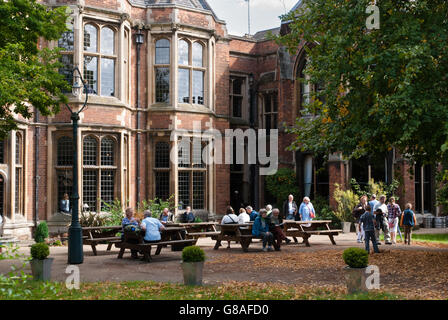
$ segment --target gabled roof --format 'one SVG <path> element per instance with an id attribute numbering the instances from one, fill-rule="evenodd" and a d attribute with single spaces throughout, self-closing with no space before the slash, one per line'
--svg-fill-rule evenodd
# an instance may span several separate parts
<path id="1" fill-rule="evenodd" d="M 305 0 L 299 0 L 293 7 L 290 11 L 289 13 L 293 12 L 300 8 L 304 5 Z M 288 23 L 291 21 L 282 21 L 282 24 Z"/>

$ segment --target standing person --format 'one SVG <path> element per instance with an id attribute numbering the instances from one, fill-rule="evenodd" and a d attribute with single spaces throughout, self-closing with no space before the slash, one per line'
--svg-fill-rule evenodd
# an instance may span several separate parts
<path id="1" fill-rule="evenodd" d="M 299 210 L 297 205 L 292 194 L 291 193 L 288 197 L 288 200 L 285 201 L 283 205 L 283 217 L 287 220 L 297 220 L 296 218 Z"/>
<path id="2" fill-rule="evenodd" d="M 390 234 L 392 243 L 396 245 L 396 238 L 399 221 L 399 217 L 400 218 L 402 213 L 401 210 L 400 206 L 395 202 L 395 198 L 391 197 L 389 200 L 389 204 L 387 205 L 388 211 L 388 218 Z"/>
<path id="3" fill-rule="evenodd" d="M 250 217 L 250 221 L 255 221 L 255 219 L 258 215 L 258 212 L 254 210 L 253 209 L 251 206 L 247 206 L 246 208 L 246 212 L 248 213 Z"/>
<path id="4" fill-rule="evenodd" d="M 145 210 L 147 211 L 144 211 L 144 219 L 141 224 L 142 229 L 145 231 L 144 242 L 147 243 L 159 242 L 161 239 L 161 234 L 160 232 L 165 229 L 165 228 L 161 222 L 157 219 L 151 217 L 151 213 L 149 210 Z"/>
<path id="5" fill-rule="evenodd" d="M 303 200 L 302 205 L 301 203 L 298 213 L 299 211 L 300 220 L 303 221 L 310 221 L 315 218 L 316 213 L 314 208 L 308 197 L 304 197 Z"/>
<path id="6" fill-rule="evenodd" d="M 355 227 L 357 234 L 357 242 L 361 244 L 364 236 L 362 225 L 359 221 L 359 220 L 361 216 L 366 210 L 367 204 L 368 206 L 367 201 L 368 199 L 366 195 L 364 195 L 360 197 L 360 201 L 358 205 L 353 209 L 353 215 L 355 219 Z"/>
<path id="7" fill-rule="evenodd" d="M 374 194 L 371 195 L 371 199 L 368 203 L 368 205 L 369 205 L 371 209 L 371 213 L 374 214 L 374 212 L 376 205 L 380 202 L 376 199 L 376 195 Z"/>
<path id="8" fill-rule="evenodd" d="M 122 242 L 124 239 L 124 233 L 125 227 L 129 225 L 133 225 L 137 227 L 139 226 L 139 222 L 134 216 L 134 212 L 133 208 L 129 207 L 125 210 L 125 216 L 122 220 Z M 131 256 L 134 260 L 138 258 L 138 251 L 136 250 L 131 250 Z M 137 241 L 134 242 L 137 243 Z"/>
<path id="9" fill-rule="evenodd" d="M 272 210 L 272 214 L 270 217 L 270 231 L 272 232 L 274 239 L 274 248 L 277 252 L 281 250 L 281 246 L 282 240 L 286 241 L 287 244 L 291 242 L 291 240 L 286 237 L 283 231 L 282 224 L 283 226 L 283 220 L 281 216 L 280 215 L 280 211 L 277 207 Z"/>
<path id="10" fill-rule="evenodd" d="M 360 224 L 359 228 L 363 227 L 364 232 L 365 236 L 365 248 L 368 253 L 370 253 L 369 242 L 372 241 L 373 247 L 375 253 L 379 253 L 379 251 L 376 240 L 375 231 L 375 219 L 370 207 L 371 206 L 366 206 L 366 211 L 361 215 L 360 220 Z"/>
<path id="11" fill-rule="evenodd" d="M 168 208 L 164 208 L 163 211 L 160 216 L 159 219 L 160 220 L 162 224 L 167 224 L 165 223 L 173 222 L 173 215 L 169 210 Z"/>
<path id="12" fill-rule="evenodd" d="M 404 243 L 410 245 L 411 243 L 412 228 L 417 224 L 417 222 L 415 214 L 412 210 L 412 205 L 411 203 L 407 203 L 405 207 L 405 210 L 401 216 L 400 226 L 404 227 L 405 238 Z"/>
<path id="13" fill-rule="evenodd" d="M 262 251 L 263 250 L 264 252 L 269 251 L 273 251 L 272 244 L 273 246 L 273 235 L 269 230 L 269 220 L 267 217 L 267 212 L 265 209 L 261 209 L 259 213 L 260 213 L 258 217 L 255 219 L 252 231 L 253 236 L 257 237 L 262 239 L 263 247 Z M 268 245 L 267 249 L 266 245 Z"/>
<path id="14" fill-rule="evenodd" d="M 69 214 L 70 212 L 70 202 L 69 197 L 67 193 L 64 193 L 63 198 L 60 203 L 60 211 L 64 213 Z"/>
<path id="15" fill-rule="evenodd" d="M 267 215 L 270 216 L 272 212 L 272 207 L 273 209 L 272 205 L 268 204 L 268 206 L 267 204 L 265 208 L 267 212 Z"/>
<path id="16" fill-rule="evenodd" d="M 245 224 L 249 222 L 250 222 L 250 216 L 249 216 L 244 208 L 240 208 L 238 218 L 238 223 L 241 224 Z"/>
<path id="17" fill-rule="evenodd" d="M 376 231 L 376 240 L 378 244 L 380 244 L 379 239 L 379 233 L 380 229 L 383 231 L 385 243 L 388 245 L 391 245 L 389 228 L 388 219 L 387 220 L 388 214 L 388 209 L 386 203 L 385 205 L 386 200 L 386 196 L 385 195 L 381 195 L 379 201 L 376 205 L 374 209 L 374 211 L 376 215 L 375 217 L 377 222 L 377 225 L 375 229 Z"/>
<path id="18" fill-rule="evenodd" d="M 235 215 L 234 210 L 231 206 L 228 206 L 226 210 L 226 215 L 222 218 L 221 223 L 222 224 L 238 224 L 238 216 Z M 229 250 L 230 246 L 230 241 L 227 241 L 228 243 L 227 249 L 228 248 Z"/>

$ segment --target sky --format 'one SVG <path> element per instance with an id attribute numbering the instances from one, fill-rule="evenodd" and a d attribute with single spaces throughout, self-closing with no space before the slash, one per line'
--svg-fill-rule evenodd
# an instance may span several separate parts
<path id="1" fill-rule="evenodd" d="M 280 21 L 279 16 L 289 11 L 299 0 L 250 0 L 251 24 L 251 34 L 254 34 L 259 31 L 279 27 L 280 25 Z M 219 19 L 224 20 L 227 24 L 227 29 L 229 34 L 241 36 L 248 33 L 248 8 L 246 0 L 207 0 L 207 1 Z"/>

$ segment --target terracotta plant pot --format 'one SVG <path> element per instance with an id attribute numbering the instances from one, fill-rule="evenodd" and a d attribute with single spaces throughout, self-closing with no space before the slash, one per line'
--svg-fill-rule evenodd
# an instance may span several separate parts
<path id="1" fill-rule="evenodd" d="M 349 295 L 350 294 L 357 293 L 361 293 L 368 292 L 368 290 L 366 284 L 366 269 L 368 268 L 351 268 L 347 266 L 343 269 L 347 287 Z"/>
<path id="2" fill-rule="evenodd" d="M 54 258 L 47 258 L 43 260 L 40 260 L 34 259 L 30 261 L 30 263 L 34 280 L 43 281 L 50 281 L 51 279 L 51 269 Z"/>
<path id="3" fill-rule="evenodd" d="M 187 285 L 202 285 L 203 271 L 204 262 L 182 262 L 181 264 L 183 272 L 184 280 L 184 284 Z"/>

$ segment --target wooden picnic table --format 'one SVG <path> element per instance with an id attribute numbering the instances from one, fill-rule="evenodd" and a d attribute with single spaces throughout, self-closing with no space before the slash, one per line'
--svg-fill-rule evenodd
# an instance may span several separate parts
<path id="1" fill-rule="evenodd" d="M 333 221 L 329 220 L 321 220 L 303 221 L 283 220 L 283 226 L 284 232 L 287 237 L 289 236 L 293 238 L 296 243 L 298 243 L 296 237 L 302 237 L 306 246 L 310 248 L 309 238 L 313 235 L 328 235 L 330 240 L 333 245 L 337 245 L 333 237 L 336 236 L 343 230 L 335 229 L 330 229 L 329 224 Z M 318 230 L 319 227 L 323 227 L 325 230 Z"/>
<path id="2" fill-rule="evenodd" d="M 249 223 L 245 224 L 219 224 L 216 226 L 220 227 L 220 232 L 211 238 L 216 241 L 214 248 L 214 250 L 218 250 L 219 246 L 221 246 L 221 241 L 235 241 L 240 243 L 242 248 L 244 252 L 247 252 L 250 244 L 254 237 L 252 234 L 252 228 L 253 224 Z"/>
<path id="3" fill-rule="evenodd" d="M 194 238 L 196 239 L 200 237 L 212 237 L 216 236 L 221 233 L 216 229 L 217 222 L 199 222 L 197 223 L 181 223 L 178 225 L 185 227 L 187 234 L 186 233 L 187 238 Z"/>
<path id="4" fill-rule="evenodd" d="M 152 261 L 151 254 L 151 249 L 154 245 L 157 247 L 155 255 L 159 255 L 163 247 L 171 246 L 172 251 L 181 251 L 186 246 L 197 244 L 197 239 L 185 239 L 184 236 L 186 232 L 184 227 L 171 227 L 171 226 L 161 230 L 161 239 L 159 242 L 145 243 L 144 238 L 145 233 L 142 229 L 142 233 L 137 234 L 134 232 L 124 232 L 124 237 L 123 241 L 115 244 L 116 248 L 121 248 L 117 258 L 122 259 L 126 249 L 140 251 L 144 256 L 144 260 L 148 262 Z"/>
<path id="5" fill-rule="evenodd" d="M 83 235 L 83 245 L 91 245 L 94 255 L 97 256 L 96 246 L 101 243 L 108 243 L 107 251 L 110 251 L 113 244 L 121 241 L 121 237 L 115 235 L 122 230 L 122 226 L 99 226 L 97 227 L 82 227 Z"/>

